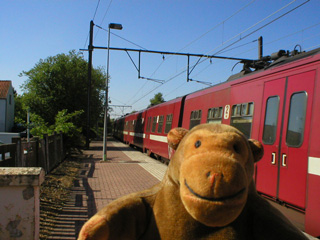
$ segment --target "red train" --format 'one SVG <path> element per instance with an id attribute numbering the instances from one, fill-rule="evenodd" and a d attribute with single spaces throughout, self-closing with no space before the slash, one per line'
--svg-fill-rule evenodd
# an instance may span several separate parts
<path id="1" fill-rule="evenodd" d="M 140 147 L 144 151 L 163 159 L 169 159 L 169 154 L 166 135 L 170 129 L 178 126 L 189 129 L 198 124 L 207 122 L 229 124 L 239 129 L 249 138 L 257 139 L 263 143 L 265 151 L 264 158 L 255 166 L 255 180 L 258 192 L 268 199 L 295 223 L 302 230 L 314 236 L 320 237 L 320 129 L 318 125 L 320 121 L 320 48 L 307 52 L 291 52 L 282 51 L 257 61 L 244 62 L 243 72 L 232 76 L 225 82 L 149 108 L 136 113 L 127 115 L 115 121 L 114 135 L 126 143 Z"/>

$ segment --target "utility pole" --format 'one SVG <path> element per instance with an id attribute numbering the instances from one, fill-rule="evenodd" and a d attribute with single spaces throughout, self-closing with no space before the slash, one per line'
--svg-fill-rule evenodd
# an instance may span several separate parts
<path id="1" fill-rule="evenodd" d="M 89 139 L 90 133 L 90 109 L 91 95 L 91 91 L 92 73 L 92 63 L 93 41 L 93 30 L 94 24 L 92 20 L 90 22 L 90 33 L 88 49 L 89 53 L 88 66 L 88 80 L 87 93 L 88 97 L 87 104 L 87 115 L 86 138 L 86 146 L 87 150 L 89 148 L 90 138 Z"/>

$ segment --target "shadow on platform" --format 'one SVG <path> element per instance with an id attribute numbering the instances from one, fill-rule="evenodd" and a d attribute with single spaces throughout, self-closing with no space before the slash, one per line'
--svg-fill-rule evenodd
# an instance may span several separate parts
<path id="1" fill-rule="evenodd" d="M 85 158 L 81 159 L 82 165 L 79 176 L 74 181 L 74 185 L 71 190 L 70 199 L 64 206 L 58 217 L 55 222 L 55 226 L 53 231 L 48 239 L 77 239 L 79 233 L 84 223 L 92 216 L 97 212 L 97 209 L 94 197 L 94 192 L 88 183 L 88 179 L 93 177 L 93 174 L 95 170 L 96 162 L 101 160 L 94 159 L 94 154 L 90 154 Z"/>

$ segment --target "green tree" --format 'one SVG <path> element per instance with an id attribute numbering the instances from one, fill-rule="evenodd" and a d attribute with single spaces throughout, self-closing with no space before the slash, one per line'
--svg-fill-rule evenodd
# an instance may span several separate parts
<path id="1" fill-rule="evenodd" d="M 36 114 L 31 114 L 30 118 L 31 122 L 30 126 L 32 131 L 30 131 L 33 136 L 37 136 L 42 138 L 44 134 L 52 135 L 55 132 L 59 133 L 62 132 L 64 136 L 64 141 L 68 150 L 72 147 L 76 147 L 81 145 L 81 139 L 82 141 L 81 132 L 81 128 L 77 127 L 74 123 L 77 118 L 80 118 L 83 113 L 83 110 L 73 112 L 69 114 L 66 109 L 58 112 L 55 118 L 55 123 L 49 126 L 47 122 L 44 121 L 42 117 Z"/>
<path id="2" fill-rule="evenodd" d="M 148 107 L 154 106 L 161 103 L 165 102 L 164 98 L 163 97 L 162 93 L 158 92 L 160 93 L 155 94 L 153 98 L 151 99 L 150 100 L 150 105 Z"/>
<path id="3" fill-rule="evenodd" d="M 15 106 L 15 110 L 14 108 L 15 114 L 14 112 L 15 119 L 15 123 L 25 123 L 26 121 L 27 115 L 27 111 L 25 107 L 24 106 L 22 95 L 18 95 L 17 92 L 14 92 Z"/>
<path id="4" fill-rule="evenodd" d="M 30 112 L 40 117 L 49 126 L 54 125 L 56 117 L 59 111 L 65 110 L 70 113 L 78 111 L 85 111 L 81 118 L 73 119 L 74 123 L 77 128 L 85 129 L 87 112 L 87 87 L 88 65 L 87 61 L 83 58 L 82 54 L 74 50 L 66 54 L 59 54 L 55 56 L 51 56 L 45 59 L 41 59 L 33 68 L 28 71 L 23 71 L 20 75 L 28 77 L 22 88 L 23 92 L 22 98 L 24 105 L 30 109 Z M 100 68 L 92 68 L 91 109 L 91 126 L 95 126 L 103 110 L 104 97 L 103 93 L 107 76 L 104 69 Z"/>

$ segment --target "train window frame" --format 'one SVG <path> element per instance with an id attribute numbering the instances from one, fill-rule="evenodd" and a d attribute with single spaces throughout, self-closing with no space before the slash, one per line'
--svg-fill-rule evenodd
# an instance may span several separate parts
<path id="1" fill-rule="evenodd" d="M 164 119 L 164 115 L 160 115 L 159 117 L 158 126 L 157 132 L 160 133 L 162 133 Z"/>
<path id="2" fill-rule="evenodd" d="M 189 129 L 191 129 L 195 126 L 200 124 L 201 122 L 202 114 L 202 110 L 200 109 L 198 110 L 191 111 L 190 118 L 190 119 Z"/>
<path id="3" fill-rule="evenodd" d="M 290 99 L 288 116 L 286 130 L 286 144 L 288 147 L 297 148 L 301 147 L 304 141 L 304 136 L 306 117 L 307 109 L 308 97 L 308 93 L 305 91 L 298 91 L 300 92 L 295 92 L 291 94 Z M 293 108 L 293 106 L 292 102 L 293 96 L 297 95 L 298 94 L 304 94 L 305 98 L 305 103 L 303 113 L 304 117 L 302 125 L 301 136 L 299 143 L 300 144 L 294 144 L 288 143 L 288 136 L 290 124 L 290 120 L 292 120 L 291 116 L 292 110 L 296 109 L 298 108 Z M 297 119 L 296 115 L 293 115 L 295 119 Z M 292 125 L 296 126 L 298 125 L 294 124 Z"/>
<path id="4" fill-rule="evenodd" d="M 170 129 L 171 131 L 172 126 L 173 114 L 170 114 L 166 115 L 166 120 L 164 133 L 166 134 L 169 133 Z"/>
<path id="5" fill-rule="evenodd" d="M 254 106 L 254 101 L 250 102 L 235 104 L 232 106 L 231 117 L 230 125 L 237 128 L 239 130 L 248 138 L 252 137 L 251 136 L 252 128 L 253 124 Z M 239 128 L 239 124 L 243 124 L 241 123 L 250 123 L 250 129 L 247 129 L 247 131 L 243 131 L 243 130 Z"/>
<path id="6" fill-rule="evenodd" d="M 214 123 L 218 124 L 220 123 L 221 125 L 222 121 L 223 111 L 223 107 L 216 107 L 212 108 L 209 108 L 208 110 L 207 119 L 207 123 Z"/>
<path id="7" fill-rule="evenodd" d="M 152 119 L 152 127 L 151 132 L 154 133 L 155 133 L 156 129 L 157 121 L 157 116 L 154 116 Z"/>
<path id="8" fill-rule="evenodd" d="M 277 136 L 278 121 L 280 102 L 280 96 L 277 95 L 268 97 L 266 102 L 265 115 L 263 129 L 262 142 L 267 145 L 272 145 L 275 143 Z M 270 133 L 270 131 L 267 132 L 267 122 L 269 122 L 271 121 L 275 122 L 274 129 L 272 130 L 272 134 L 271 134 L 267 134 Z M 272 99 L 272 100 L 275 99 L 277 100 L 277 107 L 276 109 L 272 109 L 269 112 L 271 105 L 268 104 L 275 104 L 268 101 Z M 269 141 L 266 136 L 268 135 L 268 136 L 272 136 L 271 137 Z M 270 117 L 272 117 L 273 116 L 272 120 Z"/>

